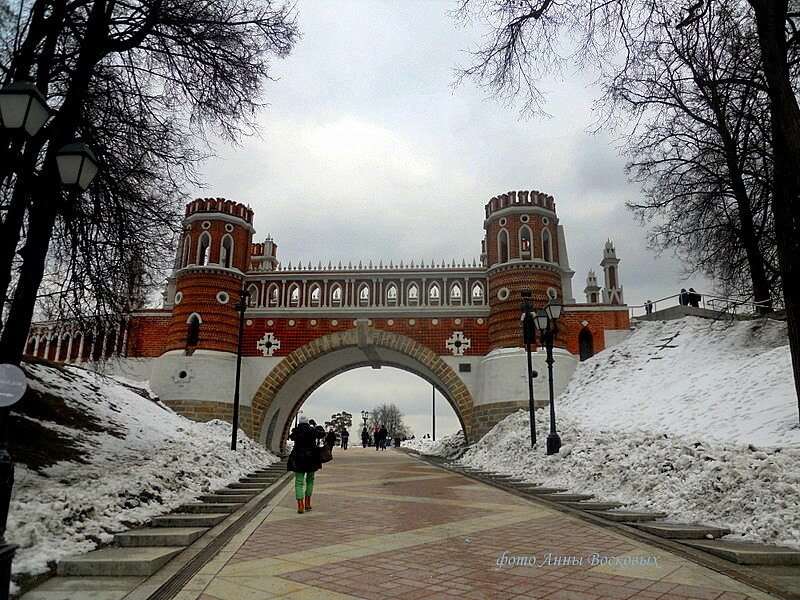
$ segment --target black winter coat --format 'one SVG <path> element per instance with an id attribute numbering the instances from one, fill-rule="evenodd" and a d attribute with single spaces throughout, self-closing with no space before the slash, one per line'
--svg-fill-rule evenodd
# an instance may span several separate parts
<path id="1" fill-rule="evenodd" d="M 294 446 L 287 461 L 287 470 L 299 473 L 305 473 L 317 471 L 323 467 L 319 456 L 319 451 L 317 447 L 317 440 L 324 436 L 324 430 L 313 428 L 308 423 L 301 423 L 291 431 L 289 438 L 294 442 Z"/>

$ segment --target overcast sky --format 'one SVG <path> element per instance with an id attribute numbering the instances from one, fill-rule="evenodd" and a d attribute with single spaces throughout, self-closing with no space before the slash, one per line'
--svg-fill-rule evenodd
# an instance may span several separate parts
<path id="1" fill-rule="evenodd" d="M 606 238 L 614 240 L 627 304 L 665 297 L 690 284 L 703 292 L 701 280 L 681 281 L 681 264 L 669 255 L 658 257 L 646 249 L 646 231 L 625 208 L 625 202 L 640 196 L 638 186 L 628 183 L 612 134 L 591 135 L 588 131 L 595 119 L 591 108 L 598 91 L 589 85 L 596 78 L 592 72 L 569 73 L 563 78 L 544 81 L 549 119 L 519 120 L 518 108 L 497 103 L 470 81 L 453 89 L 454 68 L 468 60 L 464 52 L 480 42 L 482 29 L 458 27 L 449 15 L 454 2 L 417 0 L 367 1 L 298 0 L 297 9 L 302 38 L 288 58 L 273 63 L 276 80 L 266 84 L 264 100 L 270 105 L 260 116 L 261 134 L 237 147 L 218 146 L 218 158 L 207 162 L 202 172 L 209 186 L 195 195 L 230 198 L 254 207 L 258 241 L 272 233 L 282 262 L 333 261 L 478 259 L 482 234 L 483 206 L 491 197 L 510 190 L 536 189 L 554 196 L 560 221 L 565 227 L 575 295 L 582 302 L 587 269 L 598 270 Z M 324 418 L 343 409 L 355 414 L 380 402 L 395 398 L 419 435 L 430 430 L 430 385 L 412 375 L 392 369 L 361 369 L 332 379 L 310 397 L 306 408 Z M 452 411 L 436 430 L 445 433 L 459 428 Z"/>

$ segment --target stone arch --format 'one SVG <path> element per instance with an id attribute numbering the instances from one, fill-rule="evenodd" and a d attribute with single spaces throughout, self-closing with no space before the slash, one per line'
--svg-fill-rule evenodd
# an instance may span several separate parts
<path id="1" fill-rule="evenodd" d="M 467 440 L 471 440 L 473 427 L 473 398 L 468 388 L 453 369 L 436 353 L 419 343 L 403 335 L 368 327 L 366 321 L 359 321 L 357 328 L 332 333 L 316 339 L 292 352 L 273 368 L 263 381 L 252 401 L 254 436 L 270 450 L 282 452 L 295 413 L 311 393 L 324 383 L 337 375 L 356 368 L 367 366 L 377 368 L 388 366 L 408 371 L 432 383 L 448 401 L 459 419 Z"/>

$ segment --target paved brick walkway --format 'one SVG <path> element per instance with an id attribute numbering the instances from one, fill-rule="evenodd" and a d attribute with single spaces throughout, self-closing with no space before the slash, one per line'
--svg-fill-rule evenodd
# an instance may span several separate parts
<path id="1" fill-rule="evenodd" d="M 721 600 L 770 599 L 769 595 L 685 559 L 510 494 L 425 464 L 399 452 L 357 448 L 336 452 L 335 459 L 318 473 L 313 511 L 297 515 L 292 485 L 180 591 L 177 600 L 265 600 L 275 598 L 290 600 L 498 600 L 515 599 L 592 600 L 608 599 Z M 600 558 L 625 557 L 650 564 L 627 567 L 590 563 L 593 553 Z M 497 565 L 504 552 L 506 557 L 536 557 L 533 565 Z"/>

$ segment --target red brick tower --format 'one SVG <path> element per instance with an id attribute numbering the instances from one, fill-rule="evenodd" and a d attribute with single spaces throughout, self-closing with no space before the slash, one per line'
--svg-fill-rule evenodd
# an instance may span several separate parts
<path id="1" fill-rule="evenodd" d="M 179 245 L 173 284 L 170 291 L 174 295 L 166 301 L 172 304 L 172 314 L 166 347 L 167 351 L 185 350 L 190 355 L 197 349 L 235 353 L 238 328 L 238 315 L 234 307 L 243 284 L 250 259 L 252 237 L 254 232 L 252 224 L 253 211 L 242 204 L 220 198 L 205 198 L 196 200 L 187 205 L 183 224 L 184 232 Z"/>
<path id="2" fill-rule="evenodd" d="M 562 289 L 563 275 L 571 276 L 568 265 L 562 268 L 560 252 L 564 247 L 559 239 L 560 232 L 553 197 L 536 191 L 517 191 L 494 197 L 485 207 L 485 222 L 484 256 L 488 279 L 488 302 L 491 308 L 488 324 L 489 349 L 520 347 L 522 343 L 520 326 L 521 290 L 533 291 L 533 307 L 542 308 L 550 298 L 564 299 Z"/>

